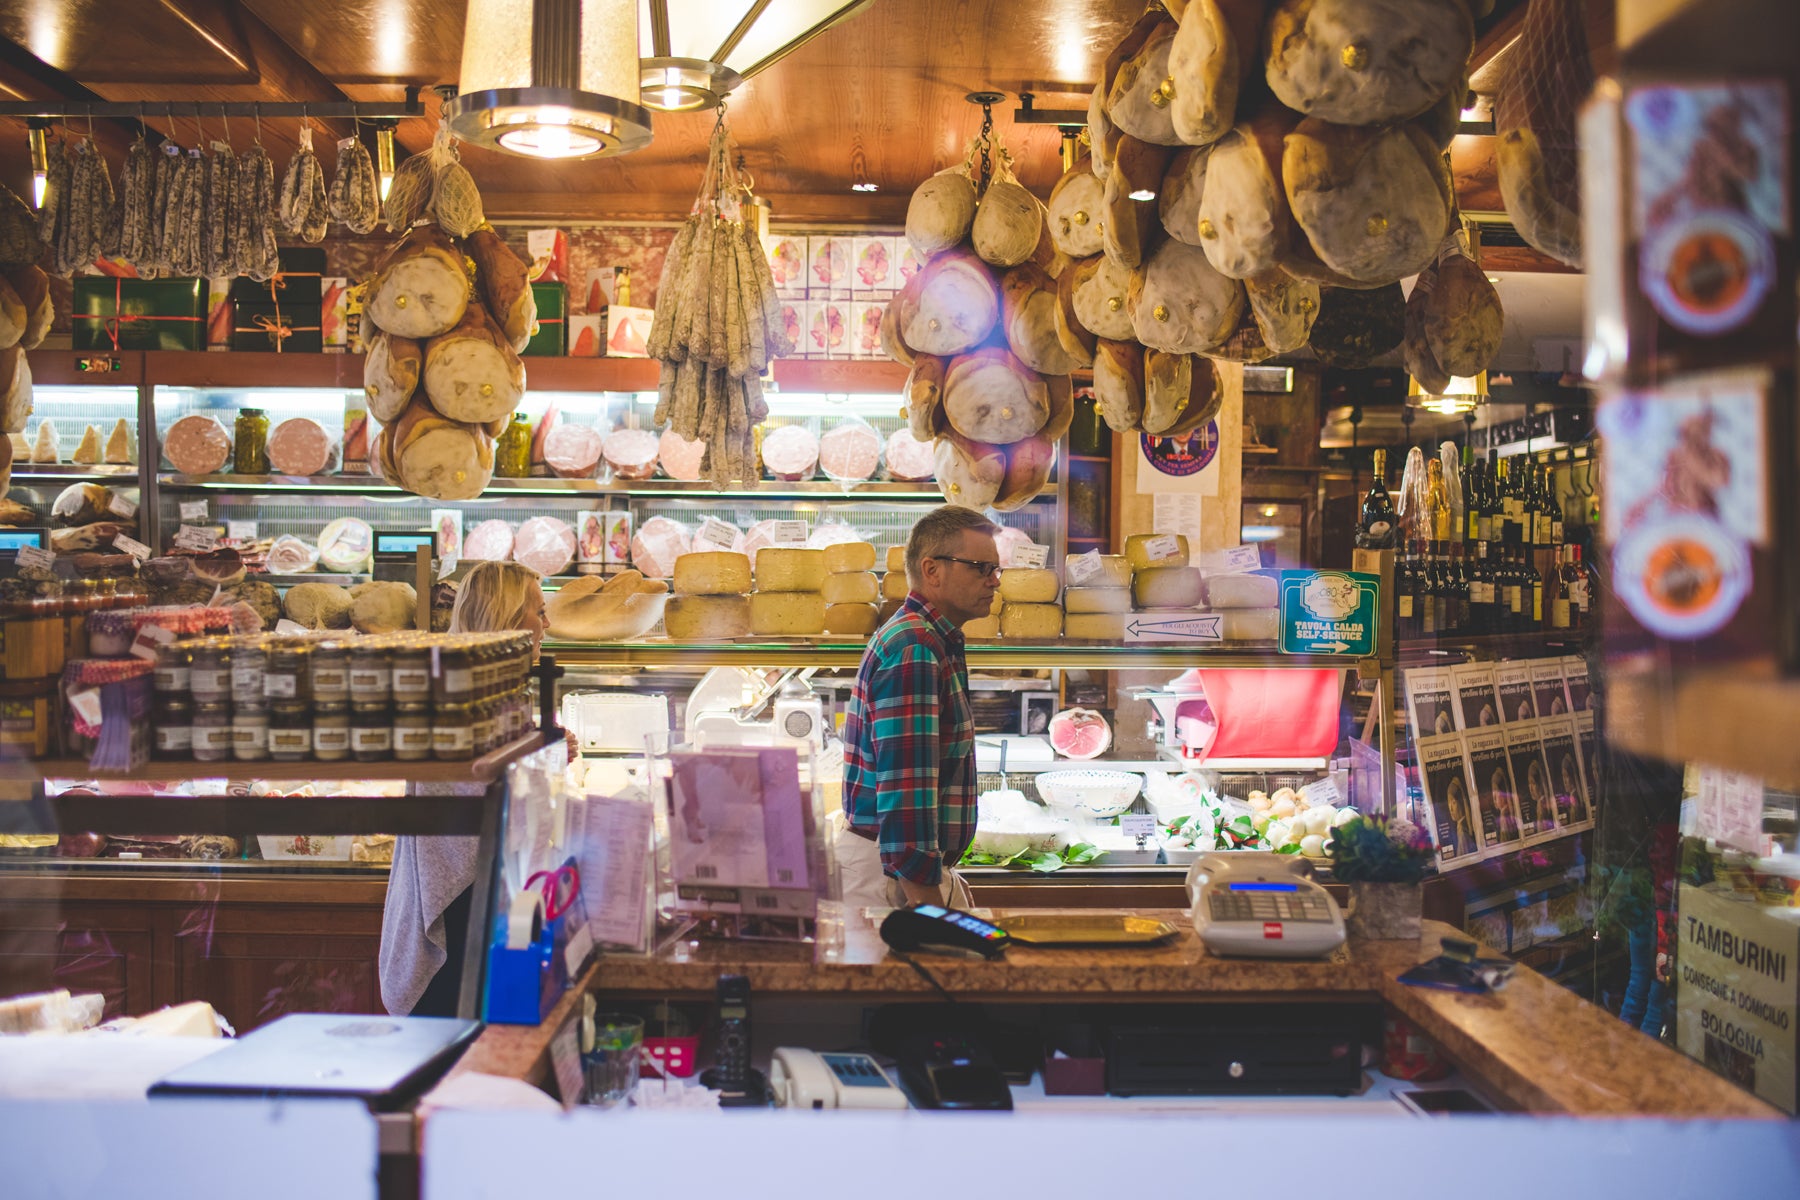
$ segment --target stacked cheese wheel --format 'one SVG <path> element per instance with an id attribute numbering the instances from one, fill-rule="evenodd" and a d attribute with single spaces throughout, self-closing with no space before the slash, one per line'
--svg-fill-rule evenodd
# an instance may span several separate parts
<path id="1" fill-rule="evenodd" d="M 1126 617 L 1132 606 L 1132 572 L 1126 556 L 1090 554 L 1071 556 L 1064 565 L 1069 584 L 1064 593 L 1064 636 L 1073 639 L 1119 642 L 1124 638 Z"/>
<path id="2" fill-rule="evenodd" d="M 1006 639 L 1039 642 L 1054 641 L 1063 634 L 1064 611 L 1058 602 L 1061 592 L 1061 583 L 1056 571 L 1048 568 L 1010 567 L 1002 571 L 998 597 L 1002 605 L 998 616 L 1000 635 Z"/>
<path id="3" fill-rule="evenodd" d="M 905 565 L 905 545 L 888 547 L 885 557 L 885 571 L 881 580 L 879 623 L 884 625 L 901 606 L 909 591 Z M 977 636 L 968 632 L 965 626 L 965 635 Z"/>
<path id="4" fill-rule="evenodd" d="M 673 595 L 664 612 L 664 628 L 670 638 L 677 641 L 713 641 L 744 637 L 752 632 L 750 591 L 752 584 L 751 559 L 736 551 L 701 551 L 683 553 L 673 561 Z"/>
<path id="5" fill-rule="evenodd" d="M 750 631 L 757 636 L 810 636 L 824 633 L 826 626 L 826 604 L 824 589 L 829 572 L 826 558 L 827 550 L 820 548 L 774 546 L 760 549 L 755 558 L 755 590 L 750 597 Z"/>
<path id="6" fill-rule="evenodd" d="M 438 224 L 415 225 L 381 260 L 369 284 L 364 315 L 374 332 L 367 345 L 365 383 L 370 413 L 384 425 L 371 450 L 371 461 L 383 478 L 407 491 L 436 500 L 465 500 L 480 495 L 493 475 L 494 443 L 523 398 L 526 374 L 520 356 L 536 325 L 536 312 L 524 262 L 486 225 L 458 240 Z M 474 282 L 465 269 L 465 257 L 475 265 Z"/>
<path id="7" fill-rule="evenodd" d="M 880 581 L 873 571 L 876 560 L 875 547 L 870 543 L 858 541 L 838 543 L 824 547 L 822 551 L 827 572 L 822 588 L 825 632 L 835 635 L 866 637 L 879 628 L 880 612 L 878 605 Z"/>
<path id="8" fill-rule="evenodd" d="M 1188 541 L 1181 535 L 1140 534 L 1128 536 L 1125 560 L 1131 571 L 1131 593 L 1135 612 L 1206 612 L 1220 617 L 1220 636 L 1226 641 L 1266 641 L 1278 637 L 1278 583 L 1271 577 L 1254 574 L 1216 574 L 1203 577 L 1199 568 L 1189 565 Z"/>
<path id="9" fill-rule="evenodd" d="M 1038 494 L 1050 475 L 1058 443 L 1073 419 L 1073 394 L 1068 372 L 1083 364 L 1059 342 L 1054 320 L 1058 274 L 1067 260 L 1056 251 L 1043 204 L 1014 178 L 1003 150 L 984 192 L 970 173 L 979 138 L 968 162 L 935 175 L 916 190 L 909 203 L 906 237 L 924 264 L 886 307 L 881 328 L 883 350 L 910 369 L 904 413 L 915 440 L 934 444 L 939 491 L 952 503 L 980 509 L 1014 510 Z"/>

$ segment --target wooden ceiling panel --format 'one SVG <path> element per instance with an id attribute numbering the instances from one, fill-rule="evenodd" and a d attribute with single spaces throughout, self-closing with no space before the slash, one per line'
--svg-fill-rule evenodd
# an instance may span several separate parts
<path id="1" fill-rule="evenodd" d="M 233 0 L 0 0 L 0 36 L 14 42 L 47 64 L 89 85 L 101 82 L 167 83 L 185 87 L 192 82 L 255 82 L 250 52 L 238 22 L 239 11 Z"/>
<path id="2" fill-rule="evenodd" d="M 299 54 L 338 84 L 393 82 L 428 84 L 455 82 L 459 69 L 466 0 L 241 0 L 244 5 Z"/>

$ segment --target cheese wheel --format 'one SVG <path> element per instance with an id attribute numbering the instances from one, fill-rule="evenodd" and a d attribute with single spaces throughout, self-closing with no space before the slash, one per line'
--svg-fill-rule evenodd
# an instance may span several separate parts
<path id="1" fill-rule="evenodd" d="M 695 551 L 676 557 L 673 568 L 673 591 L 679 595 L 728 595 L 749 593 L 752 583 L 750 559 L 746 555 L 731 551 Z"/>
<path id="2" fill-rule="evenodd" d="M 1217 611 L 1221 620 L 1221 636 L 1228 641 L 1273 641 L 1279 637 L 1280 623 L 1280 613 L 1278 608 L 1259 608 L 1255 609 L 1225 609 Z"/>
<path id="3" fill-rule="evenodd" d="M 774 477 L 789 481 L 797 481 L 811 478 L 819 461 L 819 440 L 803 426 L 789 425 L 770 430 L 764 437 L 762 445 L 763 463 Z"/>
<path id="4" fill-rule="evenodd" d="M 1065 616 L 1063 637 L 1071 639 L 1119 642 L 1124 639 L 1126 618 L 1124 614 L 1113 612 L 1071 612 Z"/>
<path id="5" fill-rule="evenodd" d="M 759 591 L 750 596 L 750 624 L 752 634 L 763 636 L 804 636 L 824 633 L 826 605 L 822 594 L 816 591 Z"/>
<path id="6" fill-rule="evenodd" d="M 1064 613 L 1059 605 L 1047 603 L 1007 603 L 998 618 L 1001 636 L 1007 639 L 1048 642 L 1062 635 Z"/>
<path id="7" fill-rule="evenodd" d="M 1065 559 L 1065 573 L 1071 587 L 1115 588 L 1126 588 L 1130 586 L 1133 570 L 1129 561 L 1124 555 L 1078 555 Z"/>
<path id="8" fill-rule="evenodd" d="M 883 599 L 896 602 L 903 601 L 909 592 L 910 588 L 904 571 L 889 571 L 883 576 L 881 594 Z"/>
<path id="9" fill-rule="evenodd" d="M 1064 594 L 1064 607 L 1069 614 L 1114 614 L 1128 612 L 1131 607 L 1131 592 L 1128 588 L 1116 587 L 1070 587 Z"/>
<path id="10" fill-rule="evenodd" d="M 196 413 L 185 416 L 172 423 L 163 438 L 163 451 L 174 470 L 186 475 L 203 475 L 217 473 L 224 469 L 232 454 L 232 438 L 222 423 L 210 415 Z"/>
<path id="11" fill-rule="evenodd" d="M 826 633 L 864 636 L 871 634 L 879 627 L 879 610 L 877 605 L 870 603 L 839 603 L 827 605 L 824 616 Z"/>
<path id="12" fill-rule="evenodd" d="M 877 576 L 871 572 L 861 571 L 828 574 L 822 591 L 827 605 L 863 604 L 874 605 L 879 599 L 880 586 Z"/>
<path id="13" fill-rule="evenodd" d="M 750 601 L 748 596 L 674 595 L 666 602 L 663 619 L 665 631 L 670 639 L 683 642 L 718 641 L 746 636 L 751 632 Z"/>
<path id="14" fill-rule="evenodd" d="M 906 545 L 898 545 L 888 547 L 885 556 L 885 568 L 887 572 L 905 572 Z"/>
<path id="15" fill-rule="evenodd" d="M 341 573 L 361 571 L 371 560 L 374 542 L 373 531 L 367 523 L 357 518 L 339 518 L 328 523 L 320 533 L 318 544 L 319 563 L 328 570 Z"/>
<path id="16" fill-rule="evenodd" d="M 829 574 L 873 571 L 876 560 L 875 549 L 871 543 L 858 541 L 832 544 L 824 547 L 826 568 Z"/>
<path id="17" fill-rule="evenodd" d="M 1003 597 L 996 591 L 991 604 L 989 615 L 997 617 L 1001 612 L 1005 602 Z"/>
<path id="18" fill-rule="evenodd" d="M 1001 637 L 1001 624 L 999 615 L 995 615 L 966 622 L 961 629 L 966 639 L 992 639 Z"/>
<path id="19" fill-rule="evenodd" d="M 1151 566 L 1186 566 L 1189 561 L 1189 546 L 1185 535 L 1134 534 L 1128 536 L 1125 556 L 1133 572 L 1137 572 Z M 1172 551 L 1167 539 L 1171 539 L 1175 542 Z"/>
<path id="20" fill-rule="evenodd" d="M 1007 603 L 1054 603 L 1061 586 L 1056 571 L 1044 568 L 1032 568 L 1010 567 L 1001 572 L 999 595 Z"/>
<path id="21" fill-rule="evenodd" d="M 267 440 L 267 452 L 273 473 L 294 476 L 313 476 L 323 474 L 330 468 L 333 455 L 332 438 L 318 422 L 305 418 L 290 418 L 275 426 Z"/>
<path id="22" fill-rule="evenodd" d="M 1200 605 L 1204 592 L 1202 576 L 1197 568 L 1182 566 L 1147 567 L 1137 573 L 1133 582 L 1133 597 L 1138 608 L 1186 608 Z"/>
<path id="23" fill-rule="evenodd" d="M 1277 580 L 1271 577 L 1253 574 L 1229 574 L 1209 577 L 1206 582 L 1207 603 L 1210 608 L 1220 609 L 1276 608 L 1279 602 Z"/>
<path id="24" fill-rule="evenodd" d="M 827 575 L 824 549 L 793 547 L 766 547 L 757 551 L 755 558 L 755 581 L 757 590 L 765 592 L 821 592 Z"/>

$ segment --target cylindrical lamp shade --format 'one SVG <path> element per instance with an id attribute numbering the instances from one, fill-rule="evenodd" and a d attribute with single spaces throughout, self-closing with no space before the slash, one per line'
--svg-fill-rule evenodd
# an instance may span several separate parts
<path id="1" fill-rule="evenodd" d="M 488 146 L 534 157 L 570 158 L 629 152 L 649 143 L 650 115 L 639 103 L 638 0 L 468 0 L 459 91 L 447 110 L 452 128 L 461 137 Z"/>

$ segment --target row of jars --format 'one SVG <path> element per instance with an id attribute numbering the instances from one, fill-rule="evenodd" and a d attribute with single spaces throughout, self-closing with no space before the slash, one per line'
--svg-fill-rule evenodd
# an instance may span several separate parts
<path id="1" fill-rule="evenodd" d="M 154 713 L 154 754 L 159 759 L 203 762 L 252 761 L 297 762 L 468 761 L 529 733 L 532 723 L 529 690 L 521 685 L 510 692 L 472 702 L 441 705 L 358 700 L 355 704 L 284 700 L 244 707 L 225 701 L 159 700 Z"/>
<path id="2" fill-rule="evenodd" d="M 532 646 L 529 634 L 509 632 L 490 634 L 401 633 L 366 637 L 258 635 L 212 637 L 166 644 L 159 649 L 153 681 L 159 704 L 185 697 L 195 705 L 228 703 L 240 709 L 275 703 L 319 704 L 469 705 L 506 694 L 524 685 L 529 675 Z"/>

